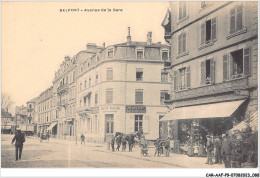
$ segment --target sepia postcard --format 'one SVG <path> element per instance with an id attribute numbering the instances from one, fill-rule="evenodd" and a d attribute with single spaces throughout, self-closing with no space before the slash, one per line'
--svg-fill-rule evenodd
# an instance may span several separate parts
<path id="1" fill-rule="evenodd" d="M 185 175 L 185 168 L 200 168 L 195 170 L 200 175 L 206 177 L 259 177 L 258 162 L 258 1 L 148 1 L 144 2 L 80 1 L 75 2 L 63 1 L 1 1 L 1 7 L 1 58 L 1 168 L 176 168 L 169 171 L 180 171 Z M 222 168 L 229 168 L 230 172 L 220 173 Z"/>

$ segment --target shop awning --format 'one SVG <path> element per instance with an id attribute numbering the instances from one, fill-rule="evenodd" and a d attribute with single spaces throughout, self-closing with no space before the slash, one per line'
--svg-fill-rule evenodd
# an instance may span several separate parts
<path id="1" fill-rule="evenodd" d="M 48 130 L 52 130 L 52 129 L 56 124 L 57 126 L 57 122 L 55 122 L 51 123 L 51 125 L 46 129 Z"/>
<path id="2" fill-rule="evenodd" d="M 196 119 L 213 118 L 217 118 L 230 117 L 236 110 L 245 100 L 237 100 L 239 101 L 234 101 L 217 103 L 200 105 L 184 107 L 176 108 L 172 110 L 161 119 L 160 121 L 174 120 L 187 119 Z"/>

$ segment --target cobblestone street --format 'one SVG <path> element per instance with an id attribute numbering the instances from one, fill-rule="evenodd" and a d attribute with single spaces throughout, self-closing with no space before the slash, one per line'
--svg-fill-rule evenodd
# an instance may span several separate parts
<path id="1" fill-rule="evenodd" d="M 173 168 L 178 166 L 170 164 L 148 160 L 147 159 L 137 158 L 130 156 L 103 151 L 107 149 L 105 145 L 89 144 L 87 142 L 85 146 L 76 145 L 75 143 L 64 142 L 60 142 L 55 140 L 50 140 L 49 144 L 45 139 L 41 144 L 37 138 L 31 137 L 32 138 L 26 137 L 26 142 L 25 142 L 22 156 L 22 160 L 15 161 L 15 156 L 14 145 L 11 144 L 12 135 L 2 135 L 2 163 L 2 168 L 60 168 L 71 167 L 75 168 L 79 167 L 84 168 L 137 168 Z M 129 153 L 129 155 L 132 153 L 126 152 L 125 154 Z"/>

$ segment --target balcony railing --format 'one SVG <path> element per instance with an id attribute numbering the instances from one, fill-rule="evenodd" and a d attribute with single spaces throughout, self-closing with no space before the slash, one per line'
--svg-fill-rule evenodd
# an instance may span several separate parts
<path id="1" fill-rule="evenodd" d="M 87 112 L 87 111 L 91 112 L 91 107 L 87 105 L 84 105 L 82 106 L 78 108 L 77 107 L 77 112 Z"/>
<path id="2" fill-rule="evenodd" d="M 57 93 L 60 94 L 61 94 L 67 91 L 69 87 L 69 85 L 67 84 L 65 84 L 63 85 L 59 87 L 58 86 Z"/>
<path id="3" fill-rule="evenodd" d="M 57 105 L 60 106 L 64 106 L 68 105 L 68 100 L 67 99 L 63 99 L 63 100 L 57 102 Z"/>

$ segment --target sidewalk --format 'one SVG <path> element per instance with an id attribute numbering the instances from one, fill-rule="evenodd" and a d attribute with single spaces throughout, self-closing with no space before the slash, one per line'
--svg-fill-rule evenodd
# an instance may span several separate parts
<path id="1" fill-rule="evenodd" d="M 140 151 L 140 147 L 137 145 L 134 147 L 132 152 L 128 152 L 128 148 L 126 148 L 126 152 L 122 152 L 120 147 L 120 151 L 114 152 L 111 151 L 111 147 L 109 151 L 106 144 L 102 144 L 86 142 L 86 146 L 94 148 L 93 149 L 93 151 L 104 152 L 110 154 L 115 154 L 127 157 L 133 158 L 140 159 L 153 162 L 158 162 L 164 164 L 172 165 L 177 166 L 181 168 L 224 168 L 224 164 L 218 165 L 220 164 L 215 164 L 211 165 L 205 164 L 207 158 L 205 157 L 190 157 L 186 155 L 180 154 L 171 153 L 169 158 L 164 156 L 166 155 L 162 155 L 159 157 L 154 157 L 155 149 L 156 148 L 152 146 L 148 148 L 148 156 L 146 157 L 141 155 Z M 76 146 L 76 142 L 75 141 L 71 141 L 58 139 L 53 139 L 53 138 L 48 142 L 53 143 L 72 145 Z M 77 145 L 80 145 L 80 142 L 78 140 Z"/>

